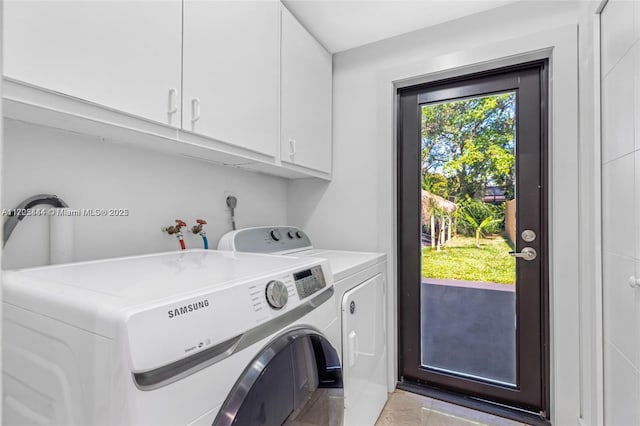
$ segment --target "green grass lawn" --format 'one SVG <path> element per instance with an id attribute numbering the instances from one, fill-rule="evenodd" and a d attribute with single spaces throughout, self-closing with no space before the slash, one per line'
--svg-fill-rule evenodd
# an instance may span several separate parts
<path id="1" fill-rule="evenodd" d="M 475 247 L 475 238 L 458 235 L 452 238 L 439 252 L 429 247 L 422 249 L 422 276 L 441 279 L 453 279 L 471 281 L 478 281 L 509 284 L 515 284 L 515 258 L 507 254 L 512 249 L 508 241 L 501 236 L 495 235 L 480 240 L 480 248 Z"/>

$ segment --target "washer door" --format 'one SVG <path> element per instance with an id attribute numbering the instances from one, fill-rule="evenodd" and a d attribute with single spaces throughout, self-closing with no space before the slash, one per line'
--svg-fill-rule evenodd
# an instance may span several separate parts
<path id="1" fill-rule="evenodd" d="M 342 425 L 344 401 L 343 394 L 342 372 L 338 355 L 334 347 L 317 331 L 310 329 L 298 329 L 286 333 L 275 339 L 262 350 L 245 370 L 232 389 L 213 422 L 213 426 L 242 425 L 260 425 L 277 426 L 295 422 L 310 423 L 321 425 Z"/>

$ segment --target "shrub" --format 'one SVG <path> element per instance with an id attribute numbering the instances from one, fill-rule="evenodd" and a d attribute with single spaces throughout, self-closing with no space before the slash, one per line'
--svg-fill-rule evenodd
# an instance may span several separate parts
<path id="1" fill-rule="evenodd" d="M 457 226 L 457 231 L 462 234 L 468 236 L 475 236 L 478 229 L 478 225 L 484 223 L 481 232 L 487 234 L 498 233 L 504 231 L 504 205 L 494 205 L 478 200 L 468 198 L 463 201 L 458 203 Z"/>

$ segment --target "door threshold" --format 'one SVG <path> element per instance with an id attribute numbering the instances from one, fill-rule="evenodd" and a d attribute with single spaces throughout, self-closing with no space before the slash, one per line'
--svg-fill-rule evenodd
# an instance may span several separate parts
<path id="1" fill-rule="evenodd" d="M 406 382 L 398 382 L 395 386 L 399 389 L 468 408 L 534 426 L 551 426 L 550 420 L 542 417 L 534 413 L 484 400 L 477 399 L 466 395 L 421 384 L 414 383 Z"/>

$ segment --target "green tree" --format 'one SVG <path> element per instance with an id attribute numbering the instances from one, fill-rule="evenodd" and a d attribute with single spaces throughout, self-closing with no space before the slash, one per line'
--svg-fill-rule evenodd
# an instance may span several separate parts
<path id="1" fill-rule="evenodd" d="M 448 188 L 448 184 L 447 179 L 443 174 L 437 173 L 432 173 L 430 174 L 423 174 L 422 178 L 423 180 L 422 184 L 422 188 L 434 194 L 439 195 L 444 198 L 449 198 Z"/>
<path id="2" fill-rule="evenodd" d="M 507 188 L 507 198 L 513 198 L 513 187 L 514 177 L 515 113 L 515 92 L 424 106 L 422 110 L 422 141 L 423 185 L 424 189 L 442 196 L 463 199 L 481 194 L 488 184 L 492 184 Z M 444 186 L 440 177 L 444 177 L 447 181 Z"/>

